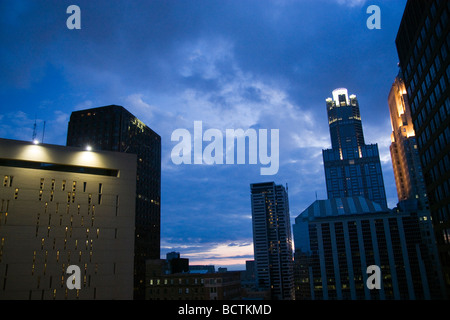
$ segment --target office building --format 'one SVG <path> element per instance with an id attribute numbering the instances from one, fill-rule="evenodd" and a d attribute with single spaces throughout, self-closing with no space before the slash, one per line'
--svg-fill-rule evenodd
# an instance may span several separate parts
<path id="1" fill-rule="evenodd" d="M 404 81 L 419 153 L 433 225 L 438 250 L 448 294 L 450 287 L 450 102 L 449 87 L 450 69 L 449 65 L 450 41 L 449 23 L 450 7 L 450 1 L 436 0 L 423 1 L 417 0 L 413 1 L 409 0 L 406 5 L 396 38 L 396 45 L 402 76 Z"/>
<path id="2" fill-rule="evenodd" d="M 241 298 L 240 271 L 226 271 L 228 272 L 207 273 L 203 274 L 193 273 L 187 273 L 164 275 L 155 276 L 148 279 L 146 295 L 146 300 L 236 300 Z"/>
<path id="3" fill-rule="evenodd" d="M 89 146 L 94 150 L 107 150 L 137 154 L 136 194 L 135 217 L 136 221 L 135 244 L 135 299 L 145 299 L 145 259 L 156 259 L 160 257 L 160 208 L 161 186 L 161 140 L 160 136 L 121 106 L 111 105 L 108 106 L 72 112 L 68 128 L 67 145 L 82 147 Z"/>
<path id="4" fill-rule="evenodd" d="M 146 300 L 233 300 L 241 298 L 241 271 L 223 271 L 215 272 L 214 269 L 210 272 L 192 272 L 183 270 L 179 272 L 170 267 L 170 263 L 177 259 L 184 259 L 179 257 L 179 253 L 169 253 L 166 260 L 158 259 L 148 259 L 146 262 Z M 189 269 L 189 264 L 185 269 Z M 183 260 L 188 262 L 188 259 Z"/>
<path id="5" fill-rule="evenodd" d="M 434 272 L 427 248 L 421 237 L 418 216 L 405 212 L 393 212 L 377 203 L 361 197 L 349 197 L 315 201 L 296 218 L 293 228 L 296 258 L 301 260 L 296 262 L 296 275 L 301 277 L 296 279 L 297 297 L 316 300 L 338 300 L 342 299 L 361 300 L 383 300 L 398 299 L 405 300 L 442 298 L 441 288 L 435 280 Z M 369 289 L 366 283 L 368 277 L 367 266 L 378 265 L 381 271 L 380 289 Z"/>
<path id="6" fill-rule="evenodd" d="M 442 272 L 439 260 L 429 207 L 425 184 L 423 177 L 413 124 L 411 116 L 410 108 L 404 83 L 400 73 L 396 78 L 389 93 L 388 100 L 392 129 L 390 150 L 398 196 L 398 204 L 396 209 L 405 212 L 415 213 L 419 218 L 419 222 L 422 238 L 428 249 L 433 268 L 435 268 L 436 282 L 438 282 L 443 290 L 443 283 Z"/>
<path id="7" fill-rule="evenodd" d="M 134 217 L 136 161 L 136 155 L 102 151 L 88 151 L 78 148 L 40 144 L 36 145 L 28 142 L 0 139 L 0 174 L 2 181 L 0 188 L 0 299 L 16 300 L 33 299 L 133 299 L 133 257 L 135 221 Z M 80 289 L 70 288 L 66 284 L 70 274 L 66 271 L 71 264 L 80 268 Z"/>
<path id="8" fill-rule="evenodd" d="M 399 201 L 416 199 L 420 209 L 428 209 L 428 203 L 425 185 L 423 177 L 411 115 L 405 87 L 403 79 L 399 76 L 397 76 L 389 92 L 388 101 L 392 129 L 390 151 Z"/>
<path id="9" fill-rule="evenodd" d="M 215 271 L 215 266 L 213 265 L 189 265 L 189 272 L 192 273 L 214 273 Z"/>
<path id="10" fill-rule="evenodd" d="M 284 186 L 276 184 L 273 182 L 251 184 L 251 198 L 254 252 L 257 284 L 260 289 L 268 289 L 271 293 L 271 299 L 276 300 L 289 300 L 294 298 L 293 277 L 293 263 L 291 231 L 289 207 L 288 194 Z"/>
<path id="11" fill-rule="evenodd" d="M 387 208 L 386 196 L 378 149 L 377 144 L 365 144 L 358 101 L 355 95 L 348 95 L 347 89 L 343 88 L 339 88 L 332 91 L 332 98 L 326 98 L 327 111 L 332 148 L 323 150 L 323 157 L 327 191 L 328 198 L 359 196 L 367 198 L 378 203 Z"/>
<path id="12" fill-rule="evenodd" d="M 181 258 L 179 252 L 171 252 L 166 254 L 167 268 L 168 268 L 167 273 L 171 274 L 176 273 L 184 273 L 189 272 L 189 259 L 185 258 Z"/>

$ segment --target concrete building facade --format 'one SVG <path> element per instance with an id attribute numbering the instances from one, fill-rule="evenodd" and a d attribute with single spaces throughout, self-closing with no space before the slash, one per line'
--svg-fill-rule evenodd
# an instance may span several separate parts
<path id="1" fill-rule="evenodd" d="M 50 145 L 38 145 L 28 142 L 0 139 L 0 176 L 2 180 L 0 187 L 0 299 L 133 299 L 133 277 L 136 171 L 136 155 L 113 152 L 84 151 L 85 149 Z M 69 288 L 66 281 L 72 275 L 66 270 L 71 264 L 80 268 L 80 288 Z"/>

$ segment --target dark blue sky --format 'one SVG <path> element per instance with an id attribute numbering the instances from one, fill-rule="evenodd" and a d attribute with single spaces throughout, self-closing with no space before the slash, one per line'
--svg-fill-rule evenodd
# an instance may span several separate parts
<path id="1" fill-rule="evenodd" d="M 397 198 L 389 152 L 391 128 L 387 103 L 388 93 L 398 71 L 395 38 L 406 0 L 367 1 L 363 0 L 243 0 L 100 1 L 74 0 L 34 1 L 6 0 L 0 3 L 0 138 L 31 140 L 35 118 L 39 137 L 45 120 L 45 143 L 64 145 L 70 113 L 76 110 L 112 104 L 122 105 L 162 136 L 161 254 L 175 250 L 195 263 L 234 267 L 253 257 L 250 197 L 250 183 L 266 181 L 288 184 L 291 221 L 316 199 L 327 198 L 321 150 L 330 146 L 325 100 L 335 88 L 344 87 L 359 100 L 366 143 L 378 143 L 389 207 L 395 207 Z M 203 127 L 221 130 L 243 128 L 280 129 L 280 169 L 275 176 L 260 176 L 260 165 L 174 165 L 169 155 L 176 142 L 171 142 L 171 133 L 178 128 L 185 128 L 192 133 L 195 120 L 203 121 Z M 81 30 L 68 30 L 66 8 L 74 3 L 81 8 Z M 368 5 L 378 5 L 381 10 L 381 29 L 369 30 L 366 26 Z"/>

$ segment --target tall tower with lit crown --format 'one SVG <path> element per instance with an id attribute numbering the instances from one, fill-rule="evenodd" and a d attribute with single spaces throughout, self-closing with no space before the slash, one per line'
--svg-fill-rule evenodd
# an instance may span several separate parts
<path id="1" fill-rule="evenodd" d="M 346 88 L 337 88 L 332 93 L 332 98 L 327 98 L 326 103 L 332 148 L 323 150 L 323 157 L 325 172 L 328 198 L 359 196 L 367 198 L 378 203 L 387 209 L 387 203 L 378 149 L 377 144 L 365 144 L 358 102 L 355 94 L 349 96 Z"/>

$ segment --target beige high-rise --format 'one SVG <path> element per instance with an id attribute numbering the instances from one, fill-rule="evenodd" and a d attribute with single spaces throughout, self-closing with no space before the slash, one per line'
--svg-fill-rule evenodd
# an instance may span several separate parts
<path id="1" fill-rule="evenodd" d="M 403 79 L 396 77 L 389 94 L 388 101 L 392 129 L 390 150 L 398 196 L 399 201 L 411 199 L 417 199 L 421 208 L 427 207 L 427 199 L 424 181 L 419 155 L 417 149 L 417 144 L 406 91 Z"/>
<path id="2" fill-rule="evenodd" d="M 104 151 L 89 151 L 77 148 L 0 139 L 0 299 L 133 299 L 133 276 L 136 170 L 136 155 Z M 71 275 L 65 272 L 70 264 L 80 267 L 80 289 L 69 289 L 66 282 Z"/>

